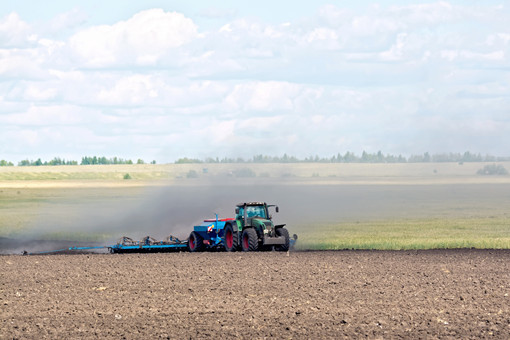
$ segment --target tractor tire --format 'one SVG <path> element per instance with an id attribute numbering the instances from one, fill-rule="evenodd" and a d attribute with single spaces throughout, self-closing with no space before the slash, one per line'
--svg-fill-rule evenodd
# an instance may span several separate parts
<path id="1" fill-rule="evenodd" d="M 256 230 L 252 228 L 247 228 L 243 230 L 242 237 L 242 250 L 246 252 L 250 251 L 254 251 L 258 250 L 259 242 L 258 243 L 258 238 Z"/>
<path id="2" fill-rule="evenodd" d="M 285 239 L 285 244 L 275 246 L 275 250 L 278 251 L 288 251 L 290 247 L 290 242 L 289 233 L 287 229 L 282 227 L 283 228 L 277 228 L 275 232 L 276 232 L 276 236 L 283 236 Z"/>
<path id="3" fill-rule="evenodd" d="M 204 246 L 203 239 L 199 234 L 194 231 L 190 234 L 188 241 L 188 247 L 190 252 L 199 252 L 203 250 Z"/>
<path id="4" fill-rule="evenodd" d="M 225 229 L 224 241 L 224 245 L 227 252 L 232 252 L 237 250 L 239 245 L 238 232 L 233 230 L 233 228 L 231 225 L 227 225 Z"/>

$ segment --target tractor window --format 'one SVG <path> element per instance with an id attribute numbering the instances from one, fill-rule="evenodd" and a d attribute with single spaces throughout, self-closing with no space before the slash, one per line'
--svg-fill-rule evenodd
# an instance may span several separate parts
<path id="1" fill-rule="evenodd" d="M 266 218 L 266 215 L 265 210 L 263 206 L 247 206 L 246 208 L 247 212 L 247 216 L 248 218 L 257 216 L 262 218 Z"/>
<path id="2" fill-rule="evenodd" d="M 239 207 L 239 212 L 236 216 L 236 219 L 242 219 L 240 220 L 244 219 L 244 209 L 243 207 Z"/>

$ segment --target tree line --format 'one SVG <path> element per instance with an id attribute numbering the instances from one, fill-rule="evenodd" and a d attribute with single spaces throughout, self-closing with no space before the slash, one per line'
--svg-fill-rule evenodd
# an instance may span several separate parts
<path id="1" fill-rule="evenodd" d="M 301 158 L 285 154 L 282 156 L 271 156 L 259 154 L 247 159 L 241 157 L 233 158 L 226 157 L 220 158 L 208 157 L 204 159 L 190 158 L 186 157 L 180 158 L 173 163 L 178 164 L 205 163 L 417 163 L 440 162 L 455 162 L 459 163 L 470 162 L 487 162 L 510 161 L 510 157 L 498 157 L 490 155 L 484 155 L 467 151 L 463 153 L 451 153 L 431 154 L 427 152 L 423 154 L 406 157 L 401 155 L 383 154 L 380 150 L 376 153 L 371 153 L 363 151 L 361 156 L 349 151 L 343 154 L 339 153 L 330 157 L 319 157 L 318 155 Z M 39 157 L 36 161 L 27 159 L 18 162 L 17 166 L 38 166 L 77 165 L 100 165 L 123 164 L 146 164 L 143 159 L 139 159 L 135 162 L 129 159 L 125 159 L 117 157 L 112 158 L 93 156 L 83 156 L 80 162 L 73 160 L 67 160 L 57 157 L 49 161 L 42 161 Z M 0 160 L 0 166 L 14 166 L 14 163 L 4 160 Z M 155 159 L 149 164 L 156 164 Z"/>
<path id="2" fill-rule="evenodd" d="M 123 164 L 135 164 L 131 159 L 124 159 L 116 157 L 110 158 L 94 156 L 90 157 L 86 156 L 82 158 L 80 163 L 75 160 L 67 160 L 57 157 L 49 161 L 42 161 L 39 157 L 36 161 L 26 159 L 18 162 L 17 166 L 50 166 L 73 165 L 100 165 Z M 0 166 L 14 166 L 14 164 L 5 160 L 0 160 Z M 136 162 L 136 164 L 146 164 L 144 160 L 138 159 Z M 156 164 L 155 160 L 149 163 L 152 164 Z"/>
<path id="3" fill-rule="evenodd" d="M 134 164 L 133 160 L 128 159 L 124 159 L 116 157 L 111 158 L 92 156 L 94 157 L 82 157 L 82 159 L 80 165 L 95 165 L 100 164 L 98 165 L 127 164 Z M 136 163 L 137 164 L 145 164 L 145 163 L 142 159 L 138 159 Z M 155 164 L 154 160 L 151 164 Z"/>
<path id="4" fill-rule="evenodd" d="M 285 154 L 281 156 L 256 155 L 249 159 L 239 158 L 213 158 L 209 157 L 202 160 L 194 158 L 180 158 L 174 163 L 178 164 L 201 163 L 416 163 L 439 162 L 456 162 L 460 163 L 467 162 L 485 162 L 510 161 L 510 157 L 497 157 L 489 155 L 484 155 L 472 153 L 468 151 L 464 153 L 453 153 L 431 154 L 427 152 L 421 155 L 412 155 L 408 157 L 400 155 L 397 156 L 389 154 L 383 154 L 380 150 L 376 153 L 369 153 L 364 150 L 360 156 L 348 151 L 343 154 L 339 153 L 330 157 L 320 157 L 317 155 L 303 158 L 299 158 Z"/>

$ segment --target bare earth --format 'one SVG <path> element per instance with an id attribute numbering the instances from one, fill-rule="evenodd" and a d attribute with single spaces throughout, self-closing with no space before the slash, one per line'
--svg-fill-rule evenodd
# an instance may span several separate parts
<path id="1" fill-rule="evenodd" d="M 34 256 L 0 256 L 0 339 L 53 338 L 179 338 L 340 338 L 344 337 L 403 338 L 510 338 L 510 250 L 437 250 L 432 251 L 361 251 L 266 253 L 190 253 L 113 255 L 101 254 Z"/>

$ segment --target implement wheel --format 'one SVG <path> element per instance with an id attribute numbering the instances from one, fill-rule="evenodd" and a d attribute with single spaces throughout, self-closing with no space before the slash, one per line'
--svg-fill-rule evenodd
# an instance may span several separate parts
<path id="1" fill-rule="evenodd" d="M 203 250 L 204 246 L 203 242 L 203 238 L 197 233 L 194 230 L 190 235 L 188 241 L 188 247 L 191 253 L 192 252 L 199 252 Z"/>
<path id="2" fill-rule="evenodd" d="M 243 251 L 247 252 L 248 251 L 256 251 L 258 248 L 258 238 L 256 230 L 252 228 L 248 228 L 243 231 L 242 236 L 242 247 Z"/>
<path id="3" fill-rule="evenodd" d="M 275 250 L 280 251 L 288 251 L 290 246 L 289 235 L 289 233 L 287 229 L 282 227 L 283 228 L 277 228 L 276 231 L 276 236 L 283 236 L 285 239 L 285 244 L 275 246 Z"/>
<path id="4" fill-rule="evenodd" d="M 238 238 L 238 232 L 234 231 L 231 225 L 227 225 L 225 229 L 224 241 L 224 245 L 227 252 L 232 252 L 237 250 L 239 241 Z"/>

